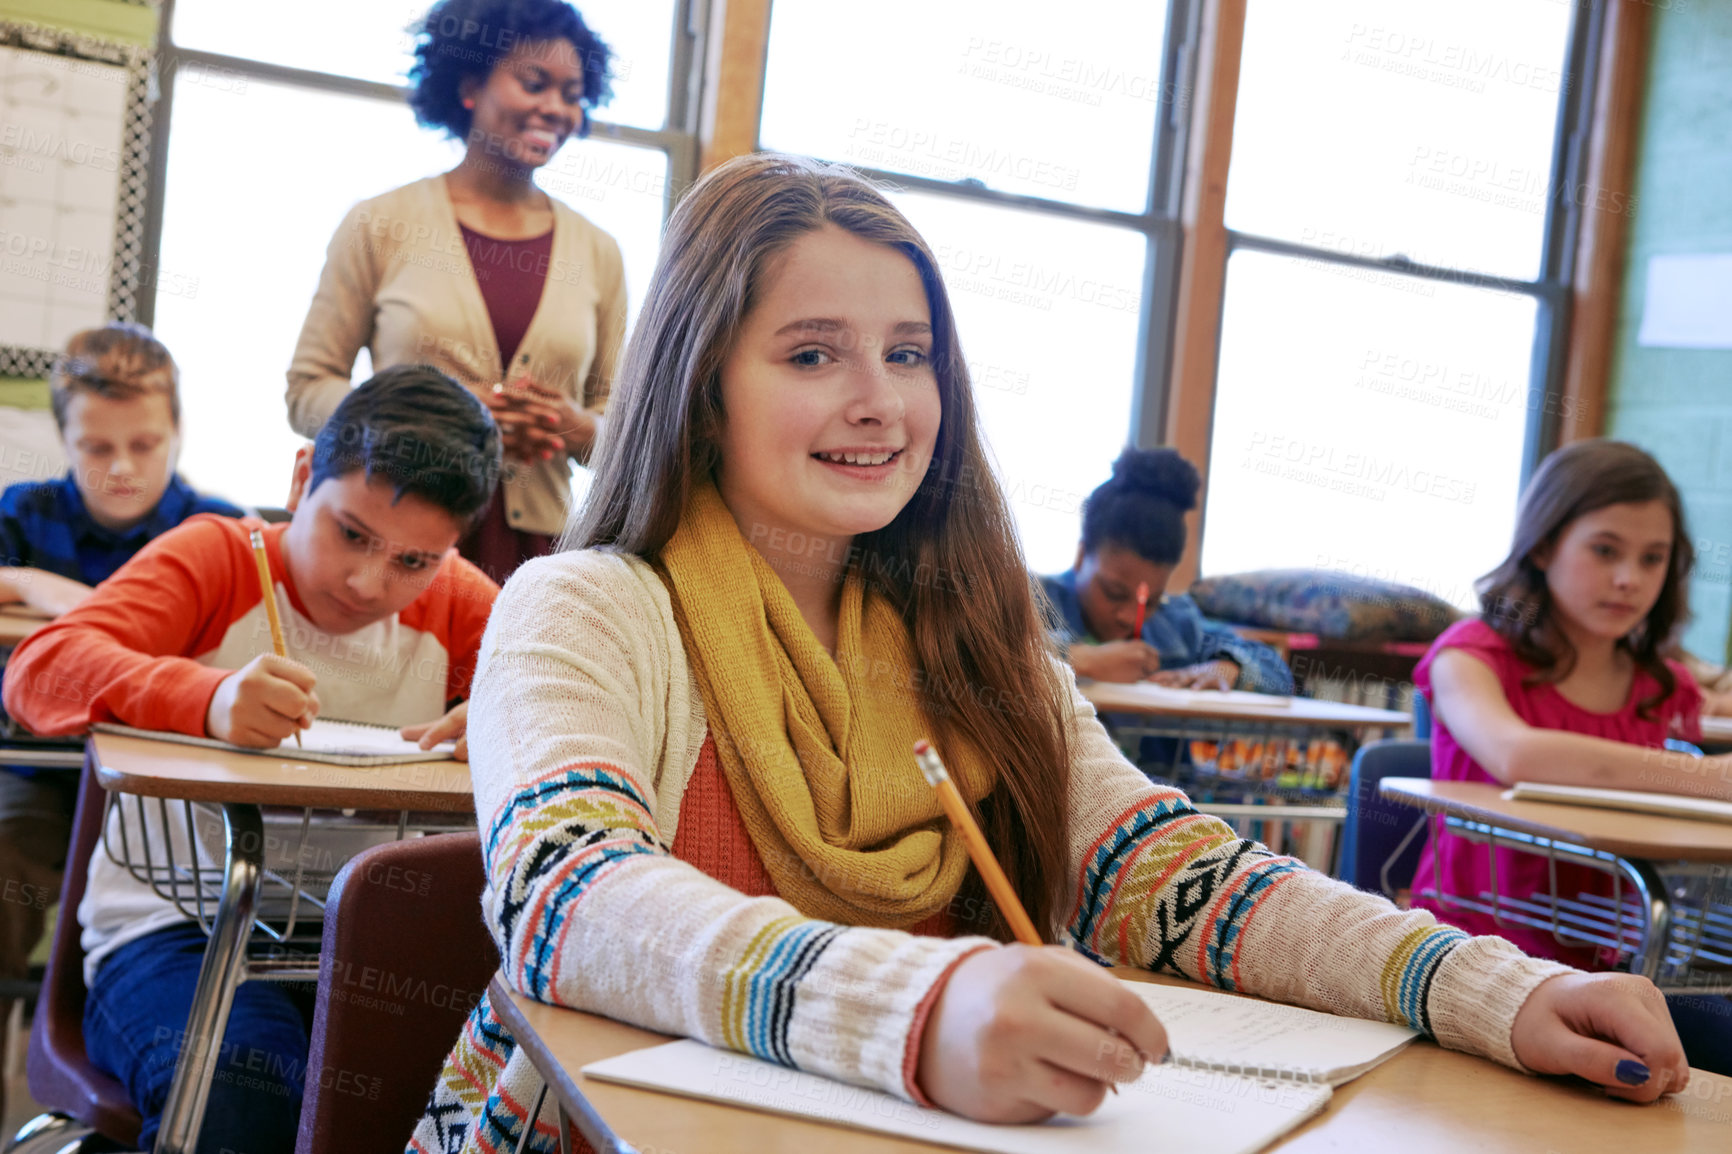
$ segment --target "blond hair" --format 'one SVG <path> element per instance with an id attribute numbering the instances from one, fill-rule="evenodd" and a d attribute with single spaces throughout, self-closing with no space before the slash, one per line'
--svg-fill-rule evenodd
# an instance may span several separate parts
<path id="1" fill-rule="evenodd" d="M 120 401 L 158 392 L 168 397 L 172 419 L 178 428 L 180 414 L 178 366 L 167 349 L 146 326 L 131 322 L 113 321 L 103 326 L 77 332 L 68 341 L 63 353 L 56 357 L 50 374 L 51 405 L 57 424 L 64 429 L 67 409 L 73 397 L 85 392 Z"/>

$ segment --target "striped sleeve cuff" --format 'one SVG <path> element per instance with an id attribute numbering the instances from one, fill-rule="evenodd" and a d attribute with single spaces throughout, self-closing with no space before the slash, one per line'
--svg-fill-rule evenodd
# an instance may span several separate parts
<path id="1" fill-rule="evenodd" d="M 1552 960 L 1529 957 L 1503 938 L 1462 936 L 1462 940 L 1439 956 L 1422 983 L 1426 986 L 1423 1011 L 1428 1032 L 1447 1048 L 1477 1054 L 1526 1073 L 1510 1045 L 1514 1020 L 1534 989 L 1549 978 L 1575 972 L 1572 968 Z"/>
<path id="2" fill-rule="evenodd" d="M 854 928 L 835 933 L 788 999 L 782 1043 L 793 1065 L 803 1070 L 873 1087 L 915 1102 L 908 1070 L 909 1047 L 940 983 L 965 956 L 997 944 L 981 937 L 942 939 L 884 930 Z"/>
<path id="3" fill-rule="evenodd" d="M 903 1076 L 905 1093 L 917 1104 L 926 1108 L 935 1108 L 935 1104 L 927 1098 L 917 1082 L 919 1059 L 924 1034 L 932 1011 L 957 967 L 965 960 L 981 950 L 991 948 L 983 944 L 977 948 L 955 957 L 940 975 L 916 1008 L 913 1022 L 909 1030 L 904 1055 Z"/>

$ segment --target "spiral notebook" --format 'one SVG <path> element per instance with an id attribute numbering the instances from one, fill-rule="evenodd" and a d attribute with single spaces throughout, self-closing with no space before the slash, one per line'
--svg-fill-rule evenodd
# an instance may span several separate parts
<path id="1" fill-rule="evenodd" d="M 1174 1056 L 1109 1097 L 1087 1117 L 1061 1116 L 1039 1125 L 993 1126 L 913 1105 L 898 1098 L 686 1040 L 624 1054 L 583 1067 L 589 1077 L 990 1154 L 1131 1154 L 1254 1154 L 1323 1109 L 1337 1086 L 1389 1059 L 1418 1034 L 1396 1025 L 1345 1018 L 1192 988 L 1130 983 L 1166 1027 Z"/>
<path id="2" fill-rule="evenodd" d="M 455 742 L 445 742 L 426 750 L 400 737 L 396 728 L 364 723 L 317 718 L 302 734 L 302 747 L 297 747 L 293 741 L 271 748 L 243 747 L 215 739 L 172 732 L 141 729 L 110 723 L 98 723 L 91 728 L 99 731 L 149 739 L 221 749 L 233 752 L 299 761 L 359 767 L 450 760 L 454 760 Z"/>
<path id="3" fill-rule="evenodd" d="M 1520 782 L 1502 795 L 1506 798 L 1519 801 L 1534 801 L 1612 809 L 1691 819 L 1732 823 L 1732 802 L 1695 796 L 1527 782 Z"/>

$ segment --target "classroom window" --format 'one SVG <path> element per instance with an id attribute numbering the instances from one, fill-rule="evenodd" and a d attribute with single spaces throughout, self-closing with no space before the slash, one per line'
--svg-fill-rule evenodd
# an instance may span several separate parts
<path id="1" fill-rule="evenodd" d="M 986 439 L 998 465 L 1030 565 L 1043 572 L 1068 568 L 1076 551 L 1082 498 L 1109 475 L 1111 461 L 1138 428 L 1156 425 L 1165 382 L 1171 285 L 1176 281 L 1177 162 L 1188 103 L 1177 81 L 1194 44 L 1194 7 L 1185 1 L 1105 0 L 1063 13 L 1031 0 L 933 4 L 922 0 L 890 0 L 842 12 L 828 0 L 780 0 L 772 7 L 760 145 L 849 164 L 893 187 L 893 199 L 933 247 L 955 309 Z"/>
<path id="2" fill-rule="evenodd" d="M 433 0 L 299 0 L 277 20 L 264 20 L 255 6 L 230 0 L 175 0 L 172 35 L 177 47 L 393 85 L 403 84 L 413 61 L 414 37 L 411 30 L 432 6 Z M 586 22 L 614 51 L 615 96 L 600 112 L 609 123 L 652 129 L 662 128 L 668 117 L 675 0 L 590 0 L 578 6 Z"/>
<path id="3" fill-rule="evenodd" d="M 170 84 L 160 231 L 160 271 L 147 318 L 181 363 L 185 443 L 181 469 L 194 485 L 247 503 L 279 505 L 286 495 L 290 459 L 299 440 L 287 424 L 284 376 L 334 230 L 353 203 L 456 164 L 460 146 L 416 125 L 401 88 L 411 61 L 409 27 L 432 2 L 314 0 L 277 25 L 260 25 L 244 7 L 213 0 L 177 0 L 165 32 L 165 83 Z M 690 62 L 701 59 L 693 32 L 674 20 L 674 0 L 597 0 L 579 5 L 589 25 L 618 52 L 614 99 L 597 111 L 591 137 L 570 141 L 537 178 L 539 185 L 613 235 L 622 248 L 633 317 L 650 279 L 673 184 L 695 176 L 695 136 L 688 123 Z M 358 382 L 372 371 L 364 349 L 353 372 Z"/>
<path id="4" fill-rule="evenodd" d="M 1281 567 L 1341 568 L 1428 588 L 1465 609 L 1476 604 L 1471 581 L 1495 565 L 1507 547 L 1524 467 L 1561 415 L 1548 387 L 1558 356 L 1573 198 L 1565 196 L 1574 157 L 1562 125 L 1580 124 L 1588 41 L 1572 20 L 1588 8 L 1545 0 L 1430 0 L 1393 7 L 1381 0 L 1251 0 L 1248 6 L 1226 207 L 1230 250 L 1224 295 L 1202 562 L 1204 574 Z"/>

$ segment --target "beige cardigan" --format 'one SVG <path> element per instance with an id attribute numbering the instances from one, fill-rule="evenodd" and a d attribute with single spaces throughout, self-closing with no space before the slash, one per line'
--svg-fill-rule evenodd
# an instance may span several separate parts
<path id="1" fill-rule="evenodd" d="M 369 348 L 375 370 L 401 364 L 430 363 L 480 394 L 507 377 L 489 316 L 442 176 L 434 175 L 359 203 L 350 210 L 329 244 L 326 263 L 286 375 L 290 425 L 312 438 L 351 387 L 351 373 L 360 348 Z M 555 232 L 543 293 L 509 375 L 513 379 L 527 374 L 593 410 L 604 411 L 625 329 L 627 303 L 621 255 L 615 239 L 551 196 Z M 549 535 L 562 531 L 570 503 L 571 460 L 557 458 L 531 465 L 508 465 L 503 477 L 511 528 Z"/>
<path id="2" fill-rule="evenodd" d="M 811 921 L 778 896 L 748 897 L 671 855 L 684 826 L 717 816 L 681 810 L 711 729 L 666 588 L 649 565 L 635 557 L 592 548 L 532 559 L 514 574 L 495 604 L 481 648 L 468 722 L 470 765 L 488 875 L 482 903 L 509 985 L 543 1002 L 597 1012 L 641 1027 L 750 1052 L 797 1068 L 911 1098 L 919 1028 L 935 986 L 962 956 L 993 943 L 978 937 L 941 938 Z M 1179 791 L 1156 785 L 1124 759 L 1066 670 L 1071 777 L 1067 805 L 1071 881 L 1056 924 L 1093 955 L 1333 1013 L 1413 1024 L 1448 1046 L 1519 1067 L 1511 1042 L 1512 1023 L 1534 987 L 1569 968 L 1525 955 L 1503 938 L 1469 936 L 1243 841 L 1220 820 L 1197 813 Z M 539 1087 L 538 1075 L 484 1000 L 476 1009 L 442 1072 L 416 1135 L 421 1150 L 492 1150 L 491 1122 L 524 1116 Z M 980 926 L 970 898 L 948 907 L 962 933 Z M 690 837 L 726 837 L 700 826 Z"/>

